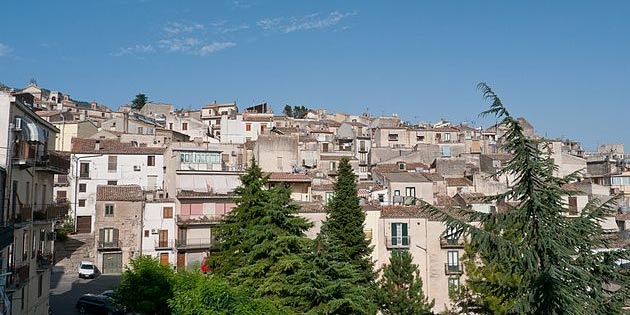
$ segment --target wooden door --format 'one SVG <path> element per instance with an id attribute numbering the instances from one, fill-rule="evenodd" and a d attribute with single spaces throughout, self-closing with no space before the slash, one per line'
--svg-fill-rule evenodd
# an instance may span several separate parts
<path id="1" fill-rule="evenodd" d="M 77 233 L 91 233 L 91 216 L 78 216 L 77 219 Z"/>
<path id="2" fill-rule="evenodd" d="M 161 253 L 160 256 L 160 264 L 166 266 L 170 265 L 169 264 L 169 254 L 167 253 Z"/>
<path id="3" fill-rule="evenodd" d="M 158 245 L 160 248 L 164 248 L 168 247 L 168 230 L 160 230 L 158 236 L 159 236 Z"/>
<path id="4" fill-rule="evenodd" d="M 177 270 L 185 270 L 186 258 L 186 257 L 185 253 L 178 252 L 177 255 Z"/>

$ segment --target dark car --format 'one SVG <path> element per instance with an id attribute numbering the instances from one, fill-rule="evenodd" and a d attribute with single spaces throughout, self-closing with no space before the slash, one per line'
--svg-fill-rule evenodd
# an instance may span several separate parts
<path id="1" fill-rule="evenodd" d="M 86 294 L 81 296 L 77 302 L 76 307 L 81 314 L 96 314 L 117 315 L 121 315 L 125 314 L 124 308 L 118 305 L 110 298 L 106 296 L 90 294 Z"/>

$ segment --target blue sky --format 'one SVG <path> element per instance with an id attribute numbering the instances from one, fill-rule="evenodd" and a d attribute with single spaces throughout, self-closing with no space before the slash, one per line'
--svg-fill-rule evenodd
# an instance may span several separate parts
<path id="1" fill-rule="evenodd" d="M 2 4 L 3 17 L 0 21 L 0 82 L 17 87 L 25 86 L 32 77 L 42 86 L 70 93 L 76 99 L 99 102 L 116 109 L 142 91 L 152 100 L 173 103 L 178 107 L 197 108 L 212 101 L 237 101 L 241 107 L 265 100 L 278 112 L 287 103 L 353 113 L 368 111 L 374 115 L 395 113 L 410 121 L 436 121 L 441 118 L 489 125 L 476 117 L 486 106 L 475 86 L 484 80 L 496 90 L 515 115 L 528 117 L 542 135 L 579 139 L 589 148 L 608 142 L 624 142 L 630 150 L 630 1 L 522 1 L 272 1 L 250 0 L 184 1 L 135 0 L 81 1 L 13 1 Z"/>

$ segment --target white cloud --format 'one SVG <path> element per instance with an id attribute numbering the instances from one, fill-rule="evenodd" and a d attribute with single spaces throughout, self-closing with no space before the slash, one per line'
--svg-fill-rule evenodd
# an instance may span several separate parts
<path id="1" fill-rule="evenodd" d="M 236 26 L 225 26 L 217 27 L 216 29 L 217 33 L 224 34 L 237 32 L 246 30 L 250 28 L 248 25 L 244 24 Z"/>
<path id="2" fill-rule="evenodd" d="M 149 44 L 147 45 L 135 45 L 126 47 L 122 47 L 117 51 L 111 54 L 114 56 L 134 55 L 144 53 L 154 52 L 155 50 L 153 46 Z"/>
<path id="3" fill-rule="evenodd" d="M 159 47 L 169 52 L 177 52 L 195 55 L 205 56 L 237 45 L 233 42 L 205 42 L 197 38 L 190 37 L 188 38 L 179 38 L 163 39 L 159 41 Z"/>
<path id="4" fill-rule="evenodd" d="M 171 36 L 183 33 L 192 33 L 196 31 L 203 30 L 206 28 L 203 24 L 195 23 L 188 23 L 168 22 L 162 29 L 166 34 Z"/>
<path id="5" fill-rule="evenodd" d="M 311 14 L 300 17 L 290 17 L 268 18 L 257 21 L 257 25 L 264 30 L 269 31 L 288 33 L 297 31 L 317 29 L 323 29 L 335 26 L 342 22 L 345 18 L 356 15 L 356 12 L 351 12 L 343 13 L 338 11 L 334 11 L 326 15 L 322 15 L 318 13 Z"/>
<path id="6" fill-rule="evenodd" d="M 5 44 L 1 43 L 0 44 L 0 57 L 9 55 L 13 50 L 12 49 L 12 48 Z"/>

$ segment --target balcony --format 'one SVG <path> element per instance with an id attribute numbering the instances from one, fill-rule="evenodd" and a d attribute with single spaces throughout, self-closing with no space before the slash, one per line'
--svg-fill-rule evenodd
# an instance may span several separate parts
<path id="1" fill-rule="evenodd" d="M 98 250 L 101 251 L 116 251 L 121 250 L 121 245 L 119 240 L 109 241 L 100 241 L 99 239 L 98 244 Z"/>
<path id="2" fill-rule="evenodd" d="M 368 164 L 367 160 L 360 160 L 358 164 L 360 166 L 367 166 Z"/>
<path id="3" fill-rule="evenodd" d="M 14 226 L 12 225 L 8 225 L 6 226 L 0 227 L 0 250 L 4 249 L 5 248 L 10 245 L 13 241 L 14 235 Z"/>
<path id="4" fill-rule="evenodd" d="M 463 264 L 457 264 L 445 263 L 445 274 L 448 275 L 462 275 L 464 271 Z"/>
<path id="5" fill-rule="evenodd" d="M 33 213 L 33 209 L 31 205 L 21 205 L 19 211 L 16 212 L 15 217 L 15 221 L 16 223 L 20 223 L 31 222 L 32 220 Z"/>
<path id="6" fill-rule="evenodd" d="M 368 153 L 368 149 L 365 147 L 359 147 L 358 152 L 361 153 Z"/>
<path id="7" fill-rule="evenodd" d="M 177 249 L 208 249 L 212 246 L 213 242 L 210 238 L 193 238 L 191 239 L 181 239 L 175 240 L 175 244 Z"/>
<path id="8" fill-rule="evenodd" d="M 440 238 L 440 245 L 442 249 L 460 249 L 464 248 L 464 240 L 461 238 L 446 238 L 442 237 L 444 238 Z"/>
<path id="9" fill-rule="evenodd" d="M 189 226 L 210 225 L 214 225 L 218 224 L 222 221 L 223 217 L 222 215 L 177 215 L 177 225 L 181 227 Z"/>
<path id="10" fill-rule="evenodd" d="M 175 248 L 174 243 L 175 245 L 175 240 L 173 239 L 168 239 L 166 240 L 155 240 L 155 250 L 169 250 Z"/>
<path id="11" fill-rule="evenodd" d="M 59 220 L 64 218 L 68 215 L 69 205 L 68 203 L 56 203 L 58 204 L 40 205 L 40 209 L 33 212 L 33 220 L 45 221 L 47 220 L 52 221 Z"/>
<path id="12" fill-rule="evenodd" d="M 386 247 L 389 249 L 406 249 L 410 247 L 410 237 L 408 236 L 386 236 Z"/>
<path id="13" fill-rule="evenodd" d="M 27 262 L 22 262 L 12 267 L 7 271 L 11 272 L 7 280 L 6 287 L 6 291 L 10 292 L 14 292 L 20 289 L 28 282 L 29 278 L 30 267 Z"/>
<path id="14" fill-rule="evenodd" d="M 69 158 L 56 152 L 49 152 L 43 156 L 35 162 L 35 170 L 38 171 L 50 173 L 63 175 L 67 174 L 70 167 L 70 162 Z"/>
<path id="15" fill-rule="evenodd" d="M 53 259 L 53 254 L 51 253 L 38 253 L 37 258 L 37 271 L 41 272 L 47 270 L 51 268 L 54 262 Z"/>

